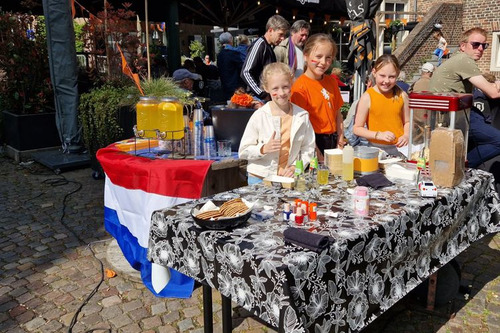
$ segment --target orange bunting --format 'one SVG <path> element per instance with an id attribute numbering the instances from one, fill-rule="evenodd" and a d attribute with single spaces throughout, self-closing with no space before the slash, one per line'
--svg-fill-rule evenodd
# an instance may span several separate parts
<path id="1" fill-rule="evenodd" d="M 75 0 L 71 0 L 72 17 L 74 19 L 76 15 L 75 2 Z"/>
<path id="2" fill-rule="evenodd" d="M 134 73 L 133 73 L 128 64 L 118 43 L 116 43 L 117 48 L 119 51 L 121 56 L 122 64 L 122 72 L 126 75 L 133 79 L 134 82 L 137 87 L 142 95 L 144 95 L 144 93 L 140 85 L 140 80 L 138 74 Z"/>

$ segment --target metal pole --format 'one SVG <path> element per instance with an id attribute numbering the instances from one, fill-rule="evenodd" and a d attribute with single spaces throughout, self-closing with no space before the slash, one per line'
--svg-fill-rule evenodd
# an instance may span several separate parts
<path id="1" fill-rule="evenodd" d="M 146 46 L 147 66 L 147 70 L 148 68 L 147 74 L 147 78 L 149 82 L 151 79 L 151 72 L 150 59 L 149 40 L 149 30 L 148 11 L 148 0 L 145 0 L 145 17 L 146 25 Z"/>
<path id="2" fill-rule="evenodd" d="M 110 54 L 108 44 L 107 16 L 107 0 L 104 0 L 104 17 L 105 15 L 104 22 L 104 38 L 105 42 L 106 58 L 106 62 L 107 68 L 108 78 L 111 78 Z"/>

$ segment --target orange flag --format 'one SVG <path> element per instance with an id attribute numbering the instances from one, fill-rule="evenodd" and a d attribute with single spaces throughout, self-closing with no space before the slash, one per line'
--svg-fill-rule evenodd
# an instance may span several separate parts
<path id="1" fill-rule="evenodd" d="M 140 80 L 138 74 L 132 72 L 132 71 L 129 66 L 119 45 L 116 42 L 116 45 L 120 53 L 122 62 L 122 72 L 126 75 L 133 79 L 134 82 L 142 95 L 144 95 L 143 91 L 140 85 Z"/>
<path id="2" fill-rule="evenodd" d="M 71 0 L 72 17 L 73 18 L 75 18 L 76 12 L 75 5 L 75 1 L 73 0 Z"/>

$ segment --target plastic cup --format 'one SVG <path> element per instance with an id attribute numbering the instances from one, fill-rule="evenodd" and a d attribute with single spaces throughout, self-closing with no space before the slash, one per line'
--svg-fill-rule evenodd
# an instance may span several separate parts
<path id="1" fill-rule="evenodd" d="M 317 183 L 320 185 L 327 185 L 328 183 L 329 174 L 329 170 L 328 166 L 323 163 L 319 163 L 318 165 L 317 176 Z"/>
<path id="2" fill-rule="evenodd" d="M 232 153 L 231 148 L 231 141 L 229 140 L 218 140 L 217 142 L 217 146 L 218 156 L 221 157 L 230 157 Z"/>

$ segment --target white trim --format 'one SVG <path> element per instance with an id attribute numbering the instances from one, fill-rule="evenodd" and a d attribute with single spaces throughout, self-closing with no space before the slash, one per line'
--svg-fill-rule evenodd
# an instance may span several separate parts
<path id="1" fill-rule="evenodd" d="M 492 33 L 492 41 L 491 52 L 490 71 L 496 72 L 500 71 L 500 31 L 498 31 Z"/>

